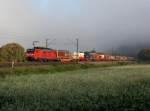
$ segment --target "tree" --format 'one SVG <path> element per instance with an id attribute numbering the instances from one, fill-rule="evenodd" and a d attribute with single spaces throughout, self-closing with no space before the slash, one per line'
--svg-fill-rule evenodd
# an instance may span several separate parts
<path id="1" fill-rule="evenodd" d="M 16 43 L 9 43 L 1 47 L 0 54 L 1 60 L 9 62 L 16 62 L 24 60 L 24 49 L 20 44 Z"/>
<path id="2" fill-rule="evenodd" d="M 150 49 L 142 49 L 138 54 L 138 59 L 142 61 L 149 62 L 150 62 Z"/>

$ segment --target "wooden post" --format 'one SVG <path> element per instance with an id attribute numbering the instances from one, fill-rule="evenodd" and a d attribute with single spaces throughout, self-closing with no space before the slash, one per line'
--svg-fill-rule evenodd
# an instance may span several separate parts
<path id="1" fill-rule="evenodd" d="M 13 59 L 12 64 L 12 68 L 14 68 L 14 65 L 15 63 Z"/>

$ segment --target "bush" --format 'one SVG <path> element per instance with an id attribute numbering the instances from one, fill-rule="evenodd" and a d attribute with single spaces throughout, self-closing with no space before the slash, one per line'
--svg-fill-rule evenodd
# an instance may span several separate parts
<path id="1" fill-rule="evenodd" d="M 0 55 L 1 61 L 6 61 L 4 62 L 8 61 L 6 62 L 17 61 L 23 61 L 24 59 L 24 49 L 20 44 L 14 43 L 11 43 L 7 44 L 1 47 L 0 50 Z"/>
<path id="2" fill-rule="evenodd" d="M 142 49 L 138 54 L 138 60 L 148 62 L 150 62 L 150 49 Z"/>

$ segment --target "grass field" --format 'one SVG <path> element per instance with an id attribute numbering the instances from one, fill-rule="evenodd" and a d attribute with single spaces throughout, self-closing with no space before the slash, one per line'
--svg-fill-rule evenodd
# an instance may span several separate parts
<path id="1" fill-rule="evenodd" d="M 2 77 L 0 79 L 0 111 L 101 111 L 136 111 L 140 110 L 146 111 L 150 110 L 150 65 L 130 65 L 126 66 L 119 66 L 98 68 L 84 69 L 77 70 L 64 72 L 55 72 L 55 74 L 51 74 L 51 73 L 44 75 L 42 73 L 37 75 L 36 74 L 18 75 Z"/>

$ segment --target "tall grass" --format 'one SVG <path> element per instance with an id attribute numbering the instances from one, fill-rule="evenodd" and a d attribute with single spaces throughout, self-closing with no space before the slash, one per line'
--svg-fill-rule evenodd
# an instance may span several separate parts
<path id="1" fill-rule="evenodd" d="M 142 66 L 132 66 L 127 66 L 111 67 L 88 69 L 84 70 L 80 70 L 65 72 L 56 72 L 56 74 L 50 74 L 42 75 L 44 74 L 32 75 L 32 74 L 16 76 L 8 76 L 4 78 L 0 78 L 0 111 L 139 111 L 148 111 L 150 108 L 150 76 L 149 74 L 150 70 L 150 65 Z"/>

